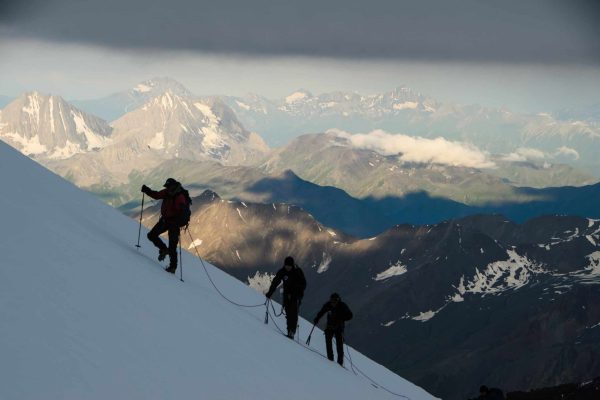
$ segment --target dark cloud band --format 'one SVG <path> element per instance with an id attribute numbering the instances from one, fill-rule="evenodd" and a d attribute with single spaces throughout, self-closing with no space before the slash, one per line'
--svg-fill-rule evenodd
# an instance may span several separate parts
<path id="1" fill-rule="evenodd" d="M 494 1 L 470 0 L 422 0 L 416 1 L 388 0 L 313 0 L 293 1 L 271 0 L 221 0 L 217 1 L 179 0 L 34 0 L 27 1 L 9 0 L 0 7 L 0 22 L 6 35 L 84 43 L 116 48 L 152 50 L 156 49 L 185 50 L 258 55 L 300 55 L 351 58 L 380 58 L 412 60 L 431 60 L 571 63 L 600 64 L 600 0 L 516 0 Z"/>

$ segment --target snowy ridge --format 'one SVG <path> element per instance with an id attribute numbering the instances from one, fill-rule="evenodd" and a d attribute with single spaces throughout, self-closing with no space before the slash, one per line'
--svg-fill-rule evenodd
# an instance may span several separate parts
<path id="1" fill-rule="evenodd" d="M 0 241 L 3 262 L 0 267 L 0 312 L 4 319 L 0 333 L 1 372 L 0 398 L 5 399 L 142 399 L 182 399 L 193 398 L 222 399 L 281 399 L 281 393 L 273 388 L 273 381 L 287 388 L 286 399 L 327 398 L 362 399 L 392 399 L 393 395 L 282 336 L 271 323 L 264 325 L 264 307 L 243 309 L 226 302 L 211 286 L 198 260 L 188 253 L 183 253 L 184 283 L 164 272 L 155 260 L 156 250 L 145 239 L 139 251 L 134 247 L 138 224 L 88 194 L 79 190 L 5 145 L 0 143 L 0 177 L 21 201 L 15 202 L 12 197 L 0 199 L 0 217 L 12 230 L 12 240 Z M 353 362 L 379 383 L 414 400 L 434 398 L 422 390 L 351 349 Z M 216 285 L 231 298 L 243 304 L 263 304 L 264 296 L 208 264 L 208 269 Z M 324 350 L 323 334 L 313 334 L 312 349 Z M 302 319 L 299 332 L 304 341 L 311 325 Z M 30 239 L 33 232 L 43 238 L 32 252 Z"/>

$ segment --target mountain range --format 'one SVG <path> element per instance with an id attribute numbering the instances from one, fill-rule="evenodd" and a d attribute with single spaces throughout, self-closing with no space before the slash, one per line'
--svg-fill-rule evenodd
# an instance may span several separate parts
<path id="1" fill-rule="evenodd" d="M 145 171 L 168 159 L 215 160 L 225 164 L 243 165 L 253 163 L 270 150 L 258 134 L 246 130 L 227 106 L 217 98 L 199 99 L 179 96 L 170 89 L 141 106 L 109 124 L 103 120 L 85 113 L 70 105 L 60 97 L 43 95 L 36 92 L 23 95 L 5 107 L 0 114 L 0 138 L 26 154 L 33 156 L 49 168 L 82 186 L 109 182 L 113 183 L 124 182 L 132 171 Z"/>
<path id="2" fill-rule="evenodd" d="M 335 128 L 355 133 L 382 129 L 394 133 L 406 134 L 414 137 L 435 138 L 441 137 L 450 140 L 471 143 L 492 154 L 503 154 L 510 158 L 522 161 L 536 161 L 557 164 L 567 163 L 595 176 L 600 176 L 600 168 L 595 156 L 599 149 L 600 127 L 595 105 L 575 110 L 566 109 L 550 113 L 526 114 L 503 109 L 443 102 L 402 85 L 390 91 L 369 95 L 341 91 L 314 95 L 306 90 L 299 90 L 281 99 L 269 99 L 257 94 L 250 94 L 241 97 L 219 96 L 232 110 L 247 129 L 259 133 L 271 146 L 280 147 L 299 135 L 324 131 Z M 71 102 L 79 108 L 109 121 L 115 120 L 168 90 L 181 97 L 196 97 L 179 82 L 169 78 L 153 78 L 140 83 L 128 90 L 116 93 L 104 98 Z"/>
<path id="3" fill-rule="evenodd" d="M 398 373 L 404 374 L 437 396 L 449 399 L 465 398 L 481 382 L 501 386 L 507 390 L 525 389 L 591 378 L 599 368 L 600 310 L 596 300 L 600 294 L 600 221 L 577 217 L 540 217 L 518 225 L 501 216 L 479 215 L 432 225 L 399 225 L 373 238 L 359 239 L 323 225 L 311 215 L 296 206 L 287 204 L 261 204 L 223 200 L 214 192 L 207 191 L 194 199 L 189 235 L 183 234 L 183 247 L 198 250 L 204 258 L 263 292 L 285 256 L 292 254 L 307 276 L 308 286 L 301 312 L 309 320 L 333 291 L 339 292 L 355 311 L 355 319 L 346 334 L 351 343 Z M 144 224 L 150 226 L 156 221 L 159 209 L 154 205 L 144 213 Z"/>
<path id="4" fill-rule="evenodd" d="M 462 165 L 454 160 L 435 160 L 404 161 L 401 154 L 386 154 L 380 150 L 356 146 L 345 135 L 335 131 L 319 134 L 309 134 L 300 136 L 285 146 L 274 150 L 259 166 L 268 173 L 291 169 L 304 179 L 318 184 L 336 186 L 359 198 L 367 197 L 404 196 L 409 193 L 424 191 L 432 195 L 471 205 L 483 205 L 490 202 L 525 201 L 530 199 L 519 198 L 516 187 L 526 182 L 535 183 L 537 187 L 575 185 L 579 186 L 597 182 L 594 178 L 564 166 L 538 165 L 534 163 L 512 162 L 491 158 L 474 165 Z M 427 141 L 416 145 L 413 153 L 424 154 L 428 146 L 436 145 Z M 431 157 L 436 157 L 440 152 L 436 151 Z"/>
<path id="5" fill-rule="evenodd" d="M 587 216 L 600 219 L 600 211 L 597 206 L 600 201 L 600 184 L 581 187 L 567 187 L 538 189 L 530 188 L 515 188 L 513 199 L 483 206 L 468 205 L 445 198 L 432 196 L 424 191 L 413 192 L 402 196 L 393 196 L 356 198 L 336 187 L 318 185 L 298 177 L 291 169 L 280 173 L 267 174 L 256 168 L 240 166 L 224 166 L 210 162 L 196 162 L 185 160 L 168 160 L 145 174 L 132 174 L 128 183 L 116 186 L 95 185 L 88 189 L 113 206 L 134 217 L 139 214 L 140 188 L 143 183 L 157 188 L 163 183 L 165 176 L 177 176 L 194 196 L 208 189 L 218 192 L 225 198 L 248 202 L 292 204 L 301 208 L 326 225 L 357 237 L 366 238 L 376 235 L 399 223 L 428 224 L 478 214 L 502 214 L 514 221 L 523 222 L 530 218 L 549 214 Z M 528 201 L 521 201 L 517 199 L 531 199 Z"/>
<path id="6" fill-rule="evenodd" d="M 567 165 L 528 160 L 526 151 L 510 156 L 488 154 L 461 142 L 394 135 L 362 135 L 363 143 L 356 141 L 357 136 L 338 130 L 299 136 L 283 147 L 270 151 L 259 135 L 247 130 L 220 97 L 197 98 L 175 80 L 155 79 L 140 83 L 132 89 L 111 97 L 114 104 L 121 104 L 115 99 L 126 99 L 128 107 L 138 106 L 109 124 L 76 108 L 57 96 L 45 96 L 38 93 L 25 94 L 7 106 L 0 115 L 0 138 L 35 158 L 58 174 L 98 194 L 109 203 L 126 211 L 137 204 L 139 186 L 147 181 L 156 184 L 167 175 L 176 176 L 197 193 L 209 187 L 230 198 L 259 202 L 285 202 L 299 205 L 328 225 L 360 237 L 374 236 L 396 223 L 431 223 L 478 213 L 503 213 L 517 222 L 546 213 L 562 213 L 595 216 L 595 208 L 589 205 L 595 201 L 594 186 L 585 187 L 598 180 Z M 388 95 L 359 100 L 361 105 L 354 113 L 366 107 L 373 113 L 384 115 L 386 107 L 399 112 L 408 109 L 431 113 L 439 104 L 403 87 Z M 316 114 L 321 107 L 315 97 L 306 92 L 299 92 L 285 99 L 285 112 L 306 116 Z M 359 97 L 338 95 L 326 98 L 339 104 Z M 581 190 L 567 188 L 537 190 L 527 187 L 568 186 L 584 186 Z M 395 151 L 388 151 L 385 146 L 403 140 Z M 479 161 L 469 164 L 470 156 Z"/>
<path id="7" fill-rule="evenodd" d="M 513 154 L 517 148 L 537 150 L 537 156 L 556 163 L 566 162 L 600 177 L 600 165 L 595 156 L 600 149 L 600 126 L 597 120 L 587 118 L 566 120 L 544 113 L 533 115 L 516 113 L 506 109 L 488 108 L 477 105 L 464 105 L 441 102 L 405 87 L 400 87 L 388 92 L 369 95 L 348 92 L 336 92 L 313 95 L 303 89 L 282 99 L 272 100 L 253 94 L 242 97 L 227 97 L 227 101 L 245 126 L 262 134 L 271 145 L 279 147 L 301 134 L 325 131 L 333 127 L 355 133 L 382 129 L 390 132 L 430 138 L 442 137 L 446 139 L 471 143 L 486 151 L 496 154 Z"/>

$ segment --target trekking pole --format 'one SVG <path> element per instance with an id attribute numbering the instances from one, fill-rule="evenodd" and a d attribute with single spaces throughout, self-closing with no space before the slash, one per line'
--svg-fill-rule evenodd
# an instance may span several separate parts
<path id="1" fill-rule="evenodd" d="M 317 324 L 313 324 L 312 328 L 310 332 L 306 341 L 306 345 L 309 346 L 310 346 L 311 337 L 316 325 Z"/>
<path id="2" fill-rule="evenodd" d="M 299 344 L 300 342 L 300 335 L 299 322 L 299 318 L 297 321 L 296 333 L 297 331 L 297 339 L 296 339 Z M 300 314 L 300 310 L 301 300 L 302 299 L 298 300 L 298 317 Z"/>
<path id="3" fill-rule="evenodd" d="M 142 222 L 143 211 L 144 205 L 145 193 L 143 193 L 141 208 L 140 215 L 139 227 L 138 234 L 138 238 L 136 246 L 139 250 L 140 246 L 141 248 L 140 243 L 141 230 Z"/>
<path id="4" fill-rule="evenodd" d="M 179 233 L 180 233 L 179 238 L 179 252 L 180 270 L 180 281 L 183 282 L 184 282 L 183 277 L 183 265 L 182 250 L 181 241 L 182 243 L 181 232 L 181 227 Z"/>
<path id="5" fill-rule="evenodd" d="M 269 316 L 269 311 L 268 307 L 269 305 L 270 299 L 266 298 L 268 299 L 265 302 L 266 311 L 265 314 L 265 318 L 264 323 L 267 324 L 268 324 Z"/>

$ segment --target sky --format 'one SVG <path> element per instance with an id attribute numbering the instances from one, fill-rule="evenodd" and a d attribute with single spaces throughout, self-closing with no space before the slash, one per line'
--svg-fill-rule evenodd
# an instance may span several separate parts
<path id="1" fill-rule="evenodd" d="M 7 0 L 0 4 L 0 94 L 12 96 L 34 89 L 76 99 L 99 97 L 134 86 L 137 82 L 157 76 L 168 76 L 180 81 L 197 95 L 222 94 L 239 95 L 254 92 L 270 97 L 282 97 L 300 88 L 316 93 L 342 89 L 372 94 L 405 85 L 441 100 L 499 106 L 531 112 L 548 111 L 600 103 L 600 51 L 599 2 L 582 0 L 542 0 L 490 2 L 475 0 L 425 0 L 417 2 L 384 0 L 362 2 L 351 0 L 305 1 L 235 0 L 210 1 L 174 0 L 167 3 L 156 0 L 78 0 L 31 0 L 19 1 Z"/>

